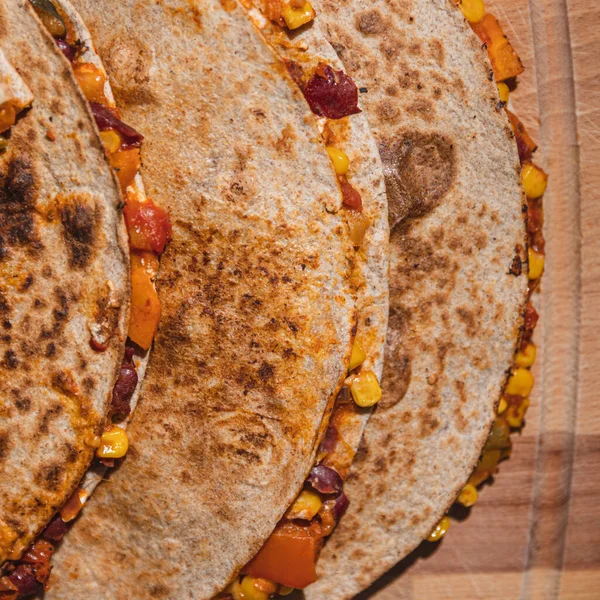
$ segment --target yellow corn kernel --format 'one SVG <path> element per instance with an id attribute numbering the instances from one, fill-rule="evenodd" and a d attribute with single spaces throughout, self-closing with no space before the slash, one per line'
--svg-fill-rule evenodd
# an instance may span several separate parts
<path id="1" fill-rule="evenodd" d="M 462 489 L 457 499 L 458 503 L 466 507 L 470 507 L 474 505 L 478 498 L 478 494 L 477 490 L 475 486 L 469 483 L 467 483 Z"/>
<path id="2" fill-rule="evenodd" d="M 545 256 L 541 253 L 537 252 L 530 247 L 528 250 L 529 276 L 529 280 L 533 280 L 538 279 L 542 276 L 544 270 L 545 262 Z"/>
<path id="3" fill-rule="evenodd" d="M 516 366 L 521 367 L 531 367 L 535 361 L 536 355 L 536 346 L 531 342 L 523 349 L 518 352 L 515 358 L 515 362 Z"/>
<path id="4" fill-rule="evenodd" d="M 503 396 L 500 400 L 497 412 L 498 415 L 502 414 L 506 409 L 508 405 L 507 402 Z"/>
<path id="5" fill-rule="evenodd" d="M 118 133 L 114 130 L 108 130 L 106 131 L 101 131 L 100 136 L 104 146 L 107 152 L 111 154 L 118 151 L 121 145 L 121 139 Z"/>
<path id="6" fill-rule="evenodd" d="M 506 415 L 506 419 L 509 425 L 513 428 L 519 429 L 522 427 L 526 412 L 530 404 L 529 398 L 525 398 L 523 401 L 518 404 L 512 404 L 508 409 Z"/>
<path id="7" fill-rule="evenodd" d="M 547 186 L 548 176 L 542 169 L 531 163 L 523 165 L 521 174 L 522 182 L 526 196 L 530 199 L 536 199 L 541 197 L 544 193 Z"/>
<path id="8" fill-rule="evenodd" d="M 281 596 L 287 596 L 291 594 L 294 590 L 295 588 L 287 586 L 281 585 L 280 585 L 278 590 L 278 594 Z"/>
<path id="9" fill-rule="evenodd" d="M 262 591 L 256 585 L 257 580 L 250 576 L 244 576 L 240 584 L 241 598 L 244 600 L 268 600 L 269 594 Z"/>
<path id="10" fill-rule="evenodd" d="M 347 155 L 343 150 L 331 146 L 325 147 L 333 164 L 335 171 L 337 175 L 344 175 L 348 172 L 349 166 L 349 159 Z"/>
<path id="11" fill-rule="evenodd" d="M 427 541 L 433 542 L 441 540 L 442 537 L 444 537 L 448 530 L 450 525 L 450 521 L 448 517 L 444 516 L 439 522 L 431 533 L 427 538 Z"/>
<path id="12" fill-rule="evenodd" d="M 302 490 L 286 514 L 287 519 L 296 519 L 311 520 L 320 510 L 323 504 L 321 498 L 317 492 L 310 490 Z"/>
<path id="13" fill-rule="evenodd" d="M 382 392 L 379 383 L 375 374 L 369 371 L 365 371 L 352 378 L 350 386 L 350 390 L 355 403 L 361 407 L 370 407 L 376 404 L 382 398 Z"/>
<path id="14" fill-rule="evenodd" d="M 96 456 L 102 458 L 122 458 L 127 452 L 129 445 L 127 434 L 125 430 L 115 425 L 112 425 L 105 430 L 101 437 L 101 442 L 96 452 Z"/>
<path id="15" fill-rule="evenodd" d="M 245 598 L 241 589 L 241 585 L 239 579 L 236 578 L 223 592 L 225 594 L 229 594 L 235 600 L 244 600 Z"/>
<path id="16" fill-rule="evenodd" d="M 351 371 L 358 367 L 364 362 L 366 358 L 366 354 L 361 344 L 355 339 L 353 343 L 350 360 L 349 366 L 349 370 Z"/>
<path id="17" fill-rule="evenodd" d="M 510 91 L 506 83 L 502 82 L 498 82 L 497 85 L 500 98 L 501 102 L 508 103 Z"/>
<path id="18" fill-rule="evenodd" d="M 282 11 L 282 15 L 288 29 L 293 30 L 298 28 L 313 20 L 315 18 L 316 14 L 310 2 L 306 2 L 302 7 L 297 8 L 290 4 L 284 7 Z"/>
<path id="19" fill-rule="evenodd" d="M 519 368 L 513 370 L 511 375 L 508 380 L 505 391 L 505 394 L 525 397 L 529 396 L 534 384 L 534 377 L 528 369 L 519 367 Z"/>
<path id="20" fill-rule="evenodd" d="M 479 22 L 483 17 L 485 13 L 485 9 L 483 0 L 459 0 L 459 7 L 464 16 L 469 22 L 474 23 Z"/>

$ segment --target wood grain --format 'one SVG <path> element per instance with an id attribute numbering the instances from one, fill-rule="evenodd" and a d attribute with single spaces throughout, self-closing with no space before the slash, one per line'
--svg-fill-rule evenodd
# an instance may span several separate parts
<path id="1" fill-rule="evenodd" d="M 424 544 L 357 598 L 378 600 L 537 599 L 591 600 L 600 598 L 600 400 L 600 272 L 600 40 L 600 3 L 588 0 L 486 0 L 486 9 L 498 16 L 527 68 L 511 98 L 511 109 L 521 117 L 540 146 L 536 159 L 552 176 L 545 198 L 547 260 L 542 292 L 534 297 L 542 319 L 535 336 L 540 349 L 535 369 L 536 383 L 526 428 L 515 444 L 512 459 L 504 464 L 494 482 L 483 490 L 470 515 L 459 514 L 442 544 Z"/>

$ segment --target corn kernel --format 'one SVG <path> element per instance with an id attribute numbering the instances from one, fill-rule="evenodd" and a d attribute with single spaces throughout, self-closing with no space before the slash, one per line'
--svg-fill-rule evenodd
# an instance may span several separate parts
<path id="1" fill-rule="evenodd" d="M 112 425 L 105 430 L 101 437 L 101 443 L 96 452 L 96 456 L 102 458 L 122 458 L 127 452 L 129 445 L 127 434 L 125 430 L 115 425 Z"/>
<path id="2" fill-rule="evenodd" d="M 535 361 L 536 355 L 536 346 L 531 342 L 523 349 L 518 352 L 515 358 L 515 364 L 519 367 L 531 367 Z"/>
<path id="3" fill-rule="evenodd" d="M 108 130 L 106 131 L 101 131 L 100 136 L 104 146 L 107 152 L 111 154 L 118 151 L 121 145 L 121 139 L 118 133 L 114 130 Z"/>
<path id="4" fill-rule="evenodd" d="M 297 8 L 289 4 L 283 8 L 282 15 L 288 29 L 293 30 L 298 28 L 313 20 L 315 18 L 316 14 L 310 2 L 306 2 L 302 7 Z"/>
<path id="5" fill-rule="evenodd" d="M 503 413 L 506 409 L 508 405 L 507 402 L 503 396 L 500 400 L 498 407 L 497 414 L 499 415 Z"/>
<path id="6" fill-rule="evenodd" d="M 280 585 L 278 590 L 278 594 L 281 596 L 287 596 L 291 594 L 294 590 L 295 588 L 288 586 Z"/>
<path id="7" fill-rule="evenodd" d="M 92 63 L 78 63 L 73 67 L 75 76 L 78 82 L 84 96 L 90 102 L 96 102 L 102 104 L 106 104 L 107 100 L 104 93 L 106 78 L 103 72 Z"/>
<path id="8" fill-rule="evenodd" d="M 545 258 L 543 254 L 537 252 L 531 248 L 528 249 L 529 276 L 529 280 L 533 280 L 538 279 L 542 276 L 544 270 L 545 262 Z"/>
<path id="9" fill-rule="evenodd" d="M 505 103 L 508 103 L 510 91 L 506 83 L 502 82 L 497 83 L 497 84 L 500 100 Z"/>
<path id="10" fill-rule="evenodd" d="M 319 494 L 311 490 L 302 490 L 286 514 L 287 519 L 296 519 L 311 520 L 319 511 L 323 504 Z"/>
<path id="11" fill-rule="evenodd" d="M 459 0 L 459 7 L 465 18 L 471 23 L 475 23 L 480 21 L 483 17 L 485 13 L 485 9 L 483 0 Z"/>
<path id="12" fill-rule="evenodd" d="M 525 397 L 529 396 L 534 384 L 534 377 L 528 369 L 522 367 L 513 370 L 506 386 L 505 393 L 509 395 L 513 395 Z"/>
<path id="13" fill-rule="evenodd" d="M 532 199 L 540 198 L 544 193 L 547 186 L 548 176 L 542 169 L 531 163 L 523 165 L 521 174 L 522 182 L 527 198 Z"/>
<path id="14" fill-rule="evenodd" d="M 376 404 L 382 398 L 382 392 L 377 379 L 374 373 L 368 371 L 360 373 L 351 379 L 350 390 L 355 403 L 361 407 L 370 407 Z"/>
<path id="15" fill-rule="evenodd" d="M 241 585 L 239 579 L 236 578 L 224 591 L 225 594 L 229 594 L 235 600 L 244 600 L 245 596 L 241 590 Z"/>
<path id="16" fill-rule="evenodd" d="M 433 542 L 441 540 L 442 537 L 444 537 L 448 530 L 450 525 L 450 521 L 448 517 L 444 516 L 439 522 L 431 533 L 427 538 L 428 541 Z"/>
<path id="17" fill-rule="evenodd" d="M 349 366 L 349 370 L 351 371 L 358 367 L 364 362 L 366 358 L 366 354 L 361 344 L 355 339 L 353 343 L 350 360 Z"/>
<path id="18" fill-rule="evenodd" d="M 462 489 L 457 499 L 458 503 L 466 507 L 470 507 L 474 505 L 478 498 L 478 494 L 477 490 L 475 486 L 469 483 L 467 483 Z"/>
<path id="19" fill-rule="evenodd" d="M 256 586 L 256 581 L 254 577 L 248 576 L 244 576 L 240 583 L 241 597 L 244 600 L 268 600 L 269 594 L 262 591 Z"/>
<path id="20" fill-rule="evenodd" d="M 525 398 L 523 401 L 518 404 L 512 404 L 509 408 L 506 414 L 506 419 L 509 425 L 513 428 L 519 429 L 522 427 L 526 412 L 530 404 L 529 398 Z"/>
<path id="21" fill-rule="evenodd" d="M 325 147 L 333 164 L 335 171 L 337 175 L 344 175 L 348 172 L 349 166 L 349 159 L 346 153 L 340 149 L 331 146 Z"/>

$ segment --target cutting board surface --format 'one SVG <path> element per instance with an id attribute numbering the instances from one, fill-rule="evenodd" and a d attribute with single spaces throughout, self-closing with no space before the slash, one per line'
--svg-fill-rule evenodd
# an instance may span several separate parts
<path id="1" fill-rule="evenodd" d="M 486 9 L 498 17 L 527 68 L 511 97 L 510 108 L 519 115 L 540 147 L 536 159 L 550 174 L 550 184 L 545 197 L 545 231 L 548 242 L 546 268 L 541 292 L 533 297 L 542 319 L 536 331 L 539 358 L 534 370 L 536 382 L 525 430 L 515 440 L 512 459 L 503 463 L 492 484 L 485 486 L 477 503 L 466 518 L 454 521 L 445 539 L 440 544 L 425 543 L 360 596 L 361 600 L 481 600 L 536 599 L 600 600 L 600 4 L 595 0 L 486 0 Z"/>

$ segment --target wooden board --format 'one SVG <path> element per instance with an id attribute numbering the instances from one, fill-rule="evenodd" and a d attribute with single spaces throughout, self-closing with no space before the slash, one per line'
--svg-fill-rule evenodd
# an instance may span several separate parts
<path id="1" fill-rule="evenodd" d="M 426 543 L 357 598 L 384 600 L 481 600 L 533 599 L 600 600 L 600 192 L 600 2 L 588 0 L 486 0 L 486 9 L 498 16 L 527 68 L 511 98 L 511 109 L 519 115 L 541 147 L 536 159 L 552 176 L 545 198 L 547 260 L 542 292 L 533 299 L 542 317 L 535 336 L 540 349 L 534 372 L 537 381 L 525 430 L 514 445 L 513 458 L 504 464 L 492 485 L 486 486 L 468 518 L 454 522 L 445 539 L 438 545 Z"/>

